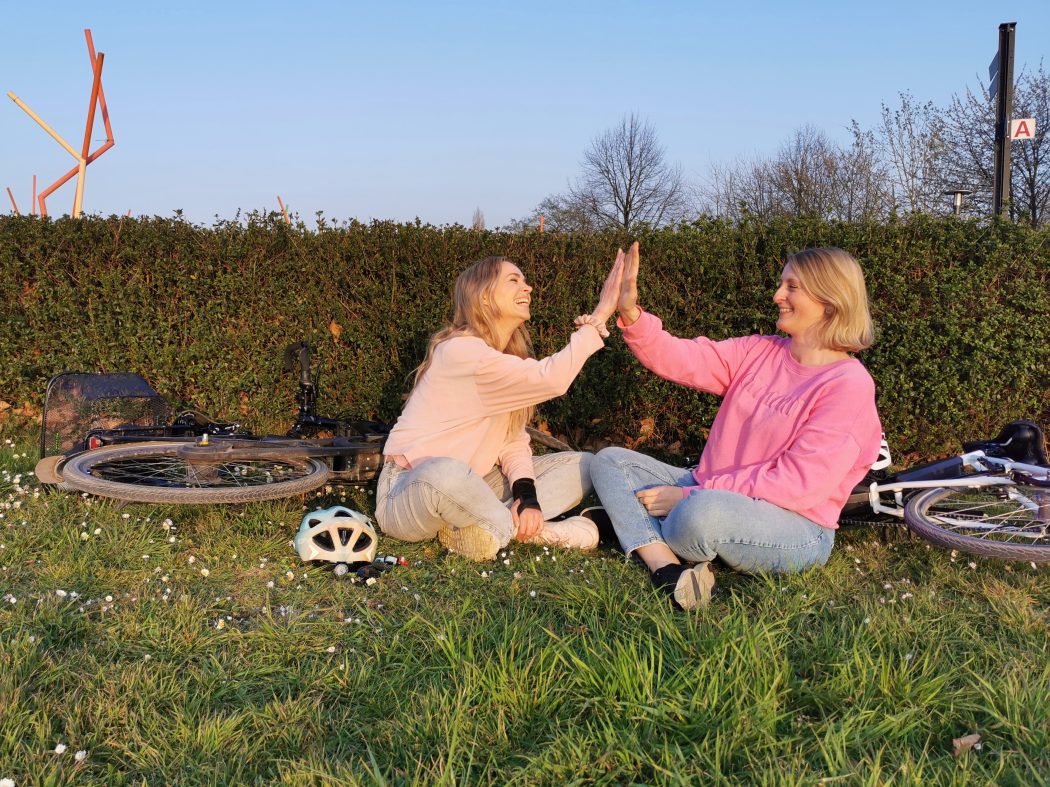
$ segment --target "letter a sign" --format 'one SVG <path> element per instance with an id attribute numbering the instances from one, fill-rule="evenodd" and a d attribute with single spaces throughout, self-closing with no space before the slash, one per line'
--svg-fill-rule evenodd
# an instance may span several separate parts
<path id="1" fill-rule="evenodd" d="M 1010 125 L 1010 136 L 1011 140 L 1034 140 L 1036 123 L 1034 118 L 1019 119 L 1011 120 Z"/>

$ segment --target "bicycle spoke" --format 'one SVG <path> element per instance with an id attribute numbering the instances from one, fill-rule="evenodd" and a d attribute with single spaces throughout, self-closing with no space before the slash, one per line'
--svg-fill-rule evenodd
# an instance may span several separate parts
<path id="1" fill-rule="evenodd" d="M 1007 492 L 993 499 L 981 494 L 950 496 L 932 505 L 927 512 L 927 516 L 945 530 L 987 540 L 1034 543 L 1050 538 L 1050 526 L 1046 520 L 1050 507 L 1044 498 L 1050 499 L 1045 491 L 1037 490 L 1023 490 L 1010 487 Z"/>
<path id="2" fill-rule="evenodd" d="M 193 443 L 157 442 L 108 446 L 74 456 L 63 467 L 64 478 L 71 487 L 90 494 L 137 502 L 202 504 L 255 502 L 305 493 L 319 487 L 329 476 L 329 467 L 322 460 L 297 455 L 285 456 L 274 450 L 254 454 L 245 450 L 224 452 L 209 455 L 193 451 Z"/>
<path id="3" fill-rule="evenodd" d="M 207 488 L 214 487 L 243 487 L 260 486 L 302 477 L 305 473 L 300 466 L 277 460 L 247 460 L 232 462 L 206 463 L 188 463 L 176 457 L 160 456 L 146 459 L 129 458 L 100 463 L 91 470 L 93 476 L 115 482 L 161 486 Z"/>

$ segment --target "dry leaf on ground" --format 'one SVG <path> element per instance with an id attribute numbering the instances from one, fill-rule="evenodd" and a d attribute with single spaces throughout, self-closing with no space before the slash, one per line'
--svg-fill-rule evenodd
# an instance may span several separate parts
<path id="1" fill-rule="evenodd" d="M 974 749 L 979 750 L 980 746 L 981 738 L 980 734 L 975 733 L 958 738 L 953 739 L 953 757 L 959 757 L 963 753 Z"/>

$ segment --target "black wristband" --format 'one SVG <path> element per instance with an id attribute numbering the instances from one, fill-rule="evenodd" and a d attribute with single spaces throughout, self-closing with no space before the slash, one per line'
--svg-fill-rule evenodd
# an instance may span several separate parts
<path id="1" fill-rule="evenodd" d="M 516 500 L 520 502 L 519 510 L 530 509 L 541 510 L 536 491 L 534 480 L 530 478 L 523 478 L 515 481 L 512 485 L 512 497 Z"/>

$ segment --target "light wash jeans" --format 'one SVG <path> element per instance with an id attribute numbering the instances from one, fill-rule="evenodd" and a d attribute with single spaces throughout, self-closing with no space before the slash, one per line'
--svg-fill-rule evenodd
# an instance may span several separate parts
<path id="1" fill-rule="evenodd" d="M 735 570 L 748 573 L 776 573 L 800 571 L 814 565 L 823 565 L 829 557 L 834 541 L 834 530 L 823 527 L 800 515 L 768 502 L 725 490 L 697 490 L 677 504 L 665 519 L 653 518 L 635 496 L 635 492 L 648 487 L 665 485 L 686 486 L 695 484 L 690 470 L 673 466 L 626 448 L 612 447 L 599 451 L 591 464 L 591 474 L 594 487 L 627 554 L 645 545 L 663 541 L 678 557 L 691 562 L 708 562 L 718 557 Z"/>
<path id="2" fill-rule="evenodd" d="M 376 520 L 384 533 L 400 540 L 415 542 L 433 538 L 445 527 L 459 528 L 477 524 L 495 535 L 503 547 L 513 538 L 515 531 L 510 511 L 511 485 L 497 466 L 482 478 L 463 462 L 451 458 L 437 457 L 425 461 L 408 471 L 392 462 L 385 463 L 380 475 L 377 488 Z M 591 453 L 561 452 L 534 457 L 535 484 L 544 519 L 550 520 L 579 504 L 591 490 L 590 465 L 594 458 Z"/>

